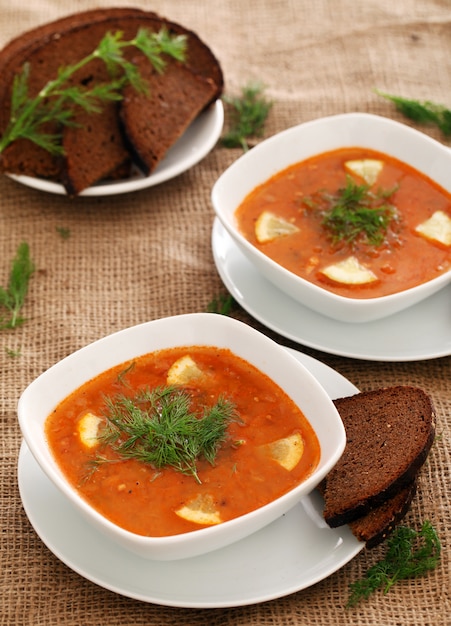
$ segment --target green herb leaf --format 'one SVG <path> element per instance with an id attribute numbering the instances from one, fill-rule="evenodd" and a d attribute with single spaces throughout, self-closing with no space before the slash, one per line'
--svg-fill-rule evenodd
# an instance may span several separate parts
<path id="1" fill-rule="evenodd" d="M 20 311 L 23 306 L 28 290 L 29 282 L 34 270 L 34 265 L 30 258 L 28 243 L 22 242 L 17 249 L 16 255 L 12 262 L 7 288 L 0 287 L 0 308 L 7 312 L 0 316 L 0 329 L 12 329 L 22 324 L 25 320 L 19 316 Z"/>
<path id="2" fill-rule="evenodd" d="M 389 190 L 380 190 L 375 193 L 370 190 L 370 186 L 365 184 L 359 185 L 353 181 L 352 177 L 347 176 L 346 186 L 338 190 L 337 194 L 330 194 L 323 192 L 319 192 L 313 196 L 302 197 L 302 204 L 309 210 L 314 210 L 322 216 L 322 223 L 334 245 L 341 242 L 352 245 L 359 240 L 374 246 L 380 246 L 385 240 L 388 229 L 392 221 L 399 219 L 394 206 L 385 201 L 395 192 L 396 188 Z"/>
<path id="3" fill-rule="evenodd" d="M 447 109 L 444 105 L 434 103 L 430 101 L 420 101 L 411 99 L 407 99 L 402 97 L 388 94 L 376 90 L 377 94 L 394 103 L 398 111 L 399 111 L 408 118 L 416 122 L 423 124 L 432 124 L 437 126 L 446 137 L 451 136 L 451 110 Z"/>
<path id="4" fill-rule="evenodd" d="M 60 226 L 56 226 L 56 230 L 59 235 L 60 235 L 62 239 L 67 239 L 70 237 L 71 233 L 70 229 L 65 227 Z"/>
<path id="5" fill-rule="evenodd" d="M 234 405 L 220 397 L 214 406 L 204 409 L 201 417 L 190 411 L 191 397 L 187 391 L 173 387 L 161 387 L 151 390 L 145 390 L 132 397 L 122 395 L 106 399 L 106 415 L 107 423 L 99 438 L 124 459 L 133 459 L 150 464 L 157 469 L 169 466 L 185 474 L 192 475 L 200 483 L 197 471 L 197 461 L 203 458 L 213 465 L 218 449 L 227 438 L 227 428 L 230 422 L 238 419 Z"/>
<path id="6" fill-rule="evenodd" d="M 258 83 L 255 84 L 251 83 L 243 88 L 239 97 L 232 97 L 224 96 L 223 101 L 231 107 L 231 120 L 232 128 L 222 138 L 222 143 L 225 147 L 230 148 L 240 147 L 245 151 L 249 150 L 249 146 L 248 139 L 252 137 L 259 137 L 263 134 L 264 126 L 268 115 L 272 107 L 272 103 L 265 98 L 263 94 L 263 87 Z"/>
<path id="7" fill-rule="evenodd" d="M 236 302 L 231 294 L 222 294 L 216 298 L 214 298 L 208 303 L 207 308 L 207 312 L 228 315 L 231 311 Z"/>
<path id="8" fill-rule="evenodd" d="M 399 526 L 387 541 L 388 548 L 385 557 L 369 569 L 363 579 L 350 584 L 350 596 L 346 607 L 355 606 L 361 599 L 365 599 L 381 587 L 386 594 L 397 581 L 420 576 L 435 568 L 439 564 L 441 549 L 441 544 L 435 529 L 429 521 L 425 521 L 420 531 L 403 526 Z"/>
<path id="9" fill-rule="evenodd" d="M 148 59 L 157 71 L 163 72 L 167 64 L 161 54 L 165 54 L 181 62 L 185 61 L 186 56 L 187 40 L 186 35 L 171 35 L 167 29 L 163 28 L 152 38 L 148 37 L 145 29 L 140 29 L 134 42 L 136 46 Z"/>
<path id="10" fill-rule="evenodd" d="M 125 58 L 124 49 L 134 47 L 142 51 L 158 71 L 164 71 L 165 61 L 161 55 L 170 56 L 181 61 L 185 59 L 186 45 L 186 38 L 182 36 L 172 36 L 166 29 L 153 33 L 141 28 L 134 39 L 126 41 L 120 31 L 113 33 L 107 32 L 95 50 L 75 64 L 61 67 L 56 78 L 48 82 L 34 98 L 28 98 L 28 85 L 30 70 L 30 64 L 24 64 L 21 72 L 14 78 L 11 100 L 11 112 L 9 124 L 0 140 L 0 153 L 13 142 L 21 138 L 28 139 L 53 154 L 62 154 L 60 127 L 74 125 L 73 116 L 75 108 L 79 107 L 89 112 L 95 113 L 101 111 L 103 102 L 122 100 L 121 90 L 127 82 L 139 91 L 146 92 L 146 84 L 143 80 L 136 65 Z M 88 87 L 67 84 L 75 73 L 94 59 L 99 59 L 104 62 L 111 77 L 109 82 Z M 46 127 L 50 123 L 56 125 L 57 130 L 50 133 Z"/>
<path id="11" fill-rule="evenodd" d="M 7 347 L 5 349 L 7 355 L 12 358 L 17 358 L 21 356 L 21 350 L 19 349 L 15 350 Z"/>

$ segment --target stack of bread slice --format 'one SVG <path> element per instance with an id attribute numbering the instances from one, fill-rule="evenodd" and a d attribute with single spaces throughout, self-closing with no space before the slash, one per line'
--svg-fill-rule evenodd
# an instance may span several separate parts
<path id="1" fill-rule="evenodd" d="M 5 130 L 10 119 L 12 86 L 15 77 L 27 62 L 30 68 L 29 96 L 34 97 L 48 81 L 56 77 L 60 67 L 75 64 L 93 51 L 107 32 L 121 32 L 125 40 L 131 40 L 142 27 L 151 32 L 159 32 L 164 28 L 172 35 L 184 35 L 187 39 L 187 55 L 184 63 L 167 58 L 167 68 L 163 73 L 156 72 L 146 58 L 134 48 L 126 49 L 127 60 L 137 64 L 148 82 L 149 94 L 143 94 L 126 87 L 122 101 L 105 104 L 100 114 L 81 111 L 75 115 L 76 126 L 63 128 L 64 157 L 55 156 L 26 139 L 17 140 L 0 154 L 0 171 L 50 179 L 64 184 L 68 193 L 74 195 L 101 180 L 120 177 L 129 172 L 132 163 L 137 164 L 147 176 L 196 117 L 221 95 L 223 88 L 223 74 L 219 63 L 211 50 L 193 31 L 150 12 L 132 8 L 109 8 L 84 11 L 49 23 L 27 32 L 11 41 L 0 53 L 0 137 Z M 74 83 L 88 85 L 109 80 L 107 69 L 101 61 L 95 59 L 74 75 Z"/>
<path id="2" fill-rule="evenodd" d="M 352 533 L 370 549 L 385 539 L 407 512 L 415 493 L 418 474 L 427 457 L 435 436 L 435 411 L 430 397 L 421 389 L 411 386 L 395 386 L 363 392 L 333 401 L 343 421 L 346 433 L 346 445 L 342 457 L 326 477 L 319 487 L 325 502 L 323 514 L 328 526 L 335 527 L 349 523 Z"/>

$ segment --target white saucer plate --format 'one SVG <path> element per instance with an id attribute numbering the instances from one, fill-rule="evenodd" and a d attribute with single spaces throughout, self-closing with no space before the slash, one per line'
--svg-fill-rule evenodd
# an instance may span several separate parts
<path id="1" fill-rule="evenodd" d="M 18 469 L 19 488 L 25 512 L 36 532 L 46 546 L 67 566 L 85 578 L 102 587 L 130 598 L 167 606 L 191 608 L 216 608 L 249 605 L 285 596 L 313 585 L 337 571 L 362 550 L 363 544 L 357 541 L 347 526 L 335 529 L 329 528 L 322 518 L 322 500 L 317 491 L 305 498 L 287 514 L 255 534 L 230 546 L 202 556 L 176 561 L 161 562 L 144 559 L 127 551 L 112 543 L 92 528 L 81 518 L 40 469 L 24 442 L 20 451 Z M 332 398 L 355 394 L 358 389 L 337 372 L 311 357 L 291 350 L 298 360 L 305 365 L 324 387 Z"/>
<path id="2" fill-rule="evenodd" d="M 222 132 L 224 120 L 224 111 L 222 102 L 219 98 L 215 103 L 197 117 L 176 143 L 172 146 L 154 172 L 148 176 L 144 176 L 137 168 L 131 178 L 110 182 L 100 183 L 82 191 L 79 196 L 103 196 L 127 193 L 154 186 L 173 178 L 192 167 L 205 157 L 215 146 Z M 43 179 L 26 176 L 7 174 L 10 178 L 28 187 L 55 194 L 66 195 L 66 191 L 62 185 Z"/>
<path id="3" fill-rule="evenodd" d="M 225 286 L 238 303 L 252 316 L 267 327 L 283 336 L 300 344 L 328 353 L 358 359 L 378 361 L 407 361 L 424 360 L 451 355 L 451 286 L 447 287 L 420 303 L 392 316 L 368 323 L 344 323 L 322 315 L 300 304 L 278 289 L 261 275 L 240 251 L 219 221 L 215 219 L 212 234 L 212 249 L 217 270 Z"/>

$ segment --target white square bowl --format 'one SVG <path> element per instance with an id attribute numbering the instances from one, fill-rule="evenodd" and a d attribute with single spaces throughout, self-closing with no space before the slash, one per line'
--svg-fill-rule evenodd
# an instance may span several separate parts
<path id="1" fill-rule="evenodd" d="M 18 408 L 19 423 L 25 440 L 31 452 L 47 476 L 91 525 L 114 542 L 148 559 L 169 560 L 190 557 L 217 549 L 250 535 L 284 514 L 304 496 L 310 493 L 333 467 L 344 450 L 346 438 L 341 418 L 326 392 L 313 376 L 285 349 L 261 333 L 241 322 L 218 314 L 198 313 L 160 319 L 126 329 L 99 340 L 73 353 L 47 370 L 28 386 L 19 399 Z M 160 537 L 142 536 L 120 528 L 96 511 L 69 483 L 53 457 L 45 436 L 45 423 L 52 410 L 66 397 L 82 385 L 105 370 L 144 354 L 167 348 L 193 345 L 212 346 L 229 349 L 235 354 L 252 364 L 278 384 L 299 407 L 313 428 L 319 440 L 321 454 L 319 464 L 309 477 L 293 489 L 270 503 L 241 517 L 210 527 L 179 535 Z"/>

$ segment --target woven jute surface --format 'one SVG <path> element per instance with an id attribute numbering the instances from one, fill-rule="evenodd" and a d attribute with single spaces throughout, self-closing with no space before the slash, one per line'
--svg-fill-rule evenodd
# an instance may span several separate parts
<path id="1" fill-rule="evenodd" d="M 387 362 L 345 358 L 293 344 L 264 328 L 240 308 L 232 314 L 271 336 L 332 366 L 362 390 L 396 384 L 416 384 L 431 394 L 437 410 L 437 439 L 421 475 L 419 490 L 405 522 L 417 529 L 426 518 L 435 525 L 443 545 L 441 565 L 427 576 L 397 584 L 386 596 L 379 592 L 352 609 L 345 609 L 349 584 L 384 554 L 384 546 L 363 552 L 336 573 L 309 588 L 281 598 L 250 606 L 210 609 L 166 607 L 129 598 L 92 583 L 61 562 L 36 535 L 24 511 L 18 489 L 17 468 L 21 436 L 15 411 L 20 393 L 40 373 L 69 353 L 107 334 L 138 323 L 174 314 L 204 311 L 211 299 L 226 292 L 214 265 L 210 238 L 214 218 L 209 193 L 219 174 L 242 153 L 217 146 L 203 161 L 182 175 L 153 188 L 126 195 L 71 199 L 26 188 L 2 175 L 0 182 L 0 284 L 6 284 L 11 260 L 20 241 L 28 241 L 36 269 L 23 313 L 28 320 L 21 328 L 0 333 L 0 521 L 2 537 L 0 577 L 0 625 L 9 626 L 193 625 L 278 625 L 433 626 L 451 624 L 449 541 L 451 536 L 450 492 L 451 379 L 450 357 L 416 361 Z M 249 80 L 261 80 L 274 104 L 265 131 L 265 137 L 301 122 L 338 112 L 363 111 L 401 119 L 392 106 L 374 93 L 375 87 L 392 93 L 451 105 L 451 3 L 447 0 L 213 0 L 162 0 L 113 3 L 87 0 L 0 0 L 0 45 L 28 28 L 76 11 L 96 6 L 137 6 L 153 10 L 196 31 L 211 46 L 223 66 L 227 93 L 234 94 Z M 442 141 L 437 131 L 427 128 L 423 131 Z M 60 229 L 69 229 L 70 237 L 62 238 Z"/>

